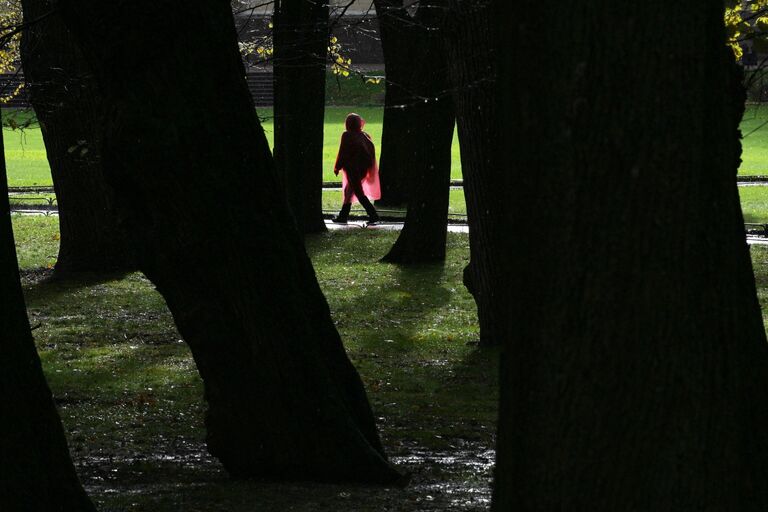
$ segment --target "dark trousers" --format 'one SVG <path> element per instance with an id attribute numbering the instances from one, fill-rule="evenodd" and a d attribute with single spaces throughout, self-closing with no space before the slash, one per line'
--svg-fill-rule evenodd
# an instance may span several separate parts
<path id="1" fill-rule="evenodd" d="M 375 208 L 365 194 L 362 187 L 362 179 L 357 179 L 349 174 L 347 174 L 347 185 L 344 191 L 344 203 L 338 217 L 345 220 L 348 216 L 351 206 L 351 199 L 353 194 L 355 195 L 360 203 L 364 208 L 370 220 L 378 220 L 378 214 Z"/>

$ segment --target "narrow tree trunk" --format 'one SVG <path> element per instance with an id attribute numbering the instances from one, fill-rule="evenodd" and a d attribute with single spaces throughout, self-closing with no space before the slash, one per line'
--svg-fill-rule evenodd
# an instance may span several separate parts
<path id="1" fill-rule="evenodd" d="M 2 140 L 0 132 L 0 295 L 2 302 L 0 309 L 0 419 L 0 504 L 0 509 L 10 511 L 45 511 L 86 512 L 95 510 L 79 482 L 69 454 L 62 426 L 43 373 L 30 330 L 20 283 L 8 201 L 7 179 Z"/>
<path id="2" fill-rule="evenodd" d="M 141 250 L 140 267 L 162 293 L 182 335 L 190 347 L 203 380 L 209 408 L 206 415 L 208 448 L 234 476 L 384 483 L 400 478 L 385 458 L 361 380 L 346 355 L 277 179 L 269 149 L 248 90 L 229 3 L 196 0 L 185 4 L 184 23 L 178 23 L 177 1 L 108 3 L 93 0 L 68 0 L 62 4 L 67 22 L 90 61 L 105 99 L 103 150 L 109 182 L 119 191 L 117 204 Z"/>
<path id="3" fill-rule="evenodd" d="M 501 253 L 511 274 L 509 321 L 513 329 L 504 358 L 497 466 L 493 510 L 632 510 L 763 511 L 768 509 L 768 435 L 762 427 L 768 420 L 763 397 L 768 390 L 768 351 L 735 182 L 740 150 L 738 126 L 744 99 L 731 52 L 724 46 L 723 3 L 717 0 L 621 4 L 580 0 L 567 5 L 532 2 L 508 3 L 509 17 L 500 19 L 512 51 L 502 73 L 505 108 L 502 114 L 512 176 L 509 224 L 516 243 Z"/>
<path id="4" fill-rule="evenodd" d="M 275 3 L 274 30 L 274 84 L 275 144 L 274 148 L 275 162 L 278 172 L 284 179 L 289 203 L 300 231 L 306 233 L 322 232 L 326 230 L 322 214 L 322 176 L 326 65 L 329 33 L 329 12 L 327 0 L 311 0 L 298 2 L 294 0 L 282 0 Z"/>
<path id="5" fill-rule="evenodd" d="M 381 144 L 379 159 L 379 169 L 381 188 L 381 198 L 376 201 L 376 205 L 387 206 L 402 206 L 406 204 L 409 196 L 408 185 L 408 173 L 413 156 L 411 139 L 419 132 L 420 127 L 413 124 L 414 118 L 410 108 L 424 101 L 415 97 L 412 85 L 412 77 L 416 67 L 422 64 L 413 58 L 412 51 L 417 50 L 412 40 L 412 21 L 403 7 L 403 0 L 374 0 L 385 65 L 385 94 Z"/>
<path id="6" fill-rule="evenodd" d="M 490 0 L 452 0 L 450 22 L 446 24 L 446 42 L 451 82 L 456 108 L 464 190 L 469 227 L 470 261 L 464 272 L 464 284 L 473 296 L 477 306 L 480 331 L 480 345 L 485 346 L 495 345 L 505 338 L 504 329 L 508 312 L 501 295 L 494 293 L 500 278 L 498 272 L 504 265 L 495 259 L 494 244 L 504 236 L 506 228 L 498 219 L 507 198 L 496 182 L 499 173 L 507 172 L 499 158 L 501 139 L 497 126 L 496 71 L 493 36 L 494 20 L 491 14 Z"/>
<path id="7" fill-rule="evenodd" d="M 445 12 L 445 3 L 437 1 L 428 2 L 422 1 L 411 23 L 409 41 L 412 46 L 410 54 L 413 58 L 414 66 L 410 80 L 413 91 L 423 99 L 408 108 L 410 123 L 415 129 L 413 133 L 401 136 L 411 155 L 408 164 L 408 174 L 405 180 L 409 187 L 408 209 L 404 227 L 394 245 L 383 261 L 398 263 L 423 263 L 444 261 L 445 250 L 451 164 L 451 150 L 455 120 L 454 103 L 447 91 L 447 65 L 445 57 L 444 33 L 442 29 Z"/>
<path id="8" fill-rule="evenodd" d="M 112 206 L 112 192 L 104 182 L 99 147 L 96 115 L 99 95 L 93 79 L 80 51 L 57 13 L 29 25 L 23 33 L 21 56 L 30 99 L 40 124 L 58 203 L 60 229 L 60 248 L 55 270 L 57 274 L 82 271 L 99 272 L 133 269 L 133 260 L 124 234 L 119 228 Z M 39 18 L 54 8 L 50 0 L 23 0 L 22 4 L 25 22 Z"/>

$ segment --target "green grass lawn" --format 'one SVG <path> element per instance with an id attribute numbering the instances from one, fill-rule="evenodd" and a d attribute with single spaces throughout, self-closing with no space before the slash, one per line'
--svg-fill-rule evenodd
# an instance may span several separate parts
<path id="1" fill-rule="evenodd" d="M 10 186 L 51 185 L 50 173 L 40 132 L 36 126 L 20 131 L 4 130 L 7 162 Z M 743 141 L 743 162 L 739 172 L 743 175 L 768 175 L 768 105 L 756 106 L 752 105 L 747 107 L 742 124 L 742 130 L 745 137 Z M 344 118 L 348 112 L 353 110 L 359 113 L 367 120 L 366 129 L 373 137 L 379 151 L 383 108 L 379 106 L 351 107 L 328 106 L 326 110 L 326 117 L 324 139 L 324 181 L 341 181 L 332 172 L 339 141 L 343 128 Z M 452 173 L 452 179 L 461 179 L 461 169 L 458 136 L 454 134 Z M 259 109 L 259 115 L 266 119 L 264 127 L 271 145 L 273 136 L 272 109 Z"/>
<path id="2" fill-rule="evenodd" d="M 206 454 L 204 443 L 202 385 L 191 356 L 179 335 L 159 293 L 140 273 L 65 281 L 50 281 L 48 266 L 55 261 L 58 243 L 56 217 L 12 216 L 27 306 L 43 367 L 60 412 L 79 475 L 100 510 L 168 512 L 181 510 L 274 511 L 353 510 L 363 512 L 424 510 L 428 494 L 430 510 L 480 510 L 488 500 L 497 402 L 497 351 L 478 349 L 473 343 L 478 337 L 476 312 L 472 298 L 462 284 L 462 271 L 469 259 L 467 235 L 449 234 L 447 264 L 407 268 L 378 262 L 394 241 L 397 233 L 360 229 L 308 237 L 307 245 L 338 330 L 367 388 L 387 453 L 404 470 L 414 475 L 407 489 L 230 481 L 216 461 Z"/>
<path id="3" fill-rule="evenodd" d="M 742 143 L 743 150 L 742 155 L 742 163 L 738 174 L 745 175 L 768 175 L 768 105 L 747 105 L 741 125 L 741 129 L 744 137 Z"/>
<path id="4" fill-rule="evenodd" d="M 11 187 L 19 186 L 52 185 L 50 171 L 39 127 L 33 126 L 22 131 L 4 130 L 6 159 L 8 168 L 8 182 Z M 348 112 L 355 111 L 366 119 L 365 130 L 371 134 L 379 155 L 383 111 L 383 107 L 345 107 L 331 106 L 326 109 L 323 158 L 324 166 L 324 181 L 342 181 L 332 173 L 341 135 L 344 130 L 344 120 Z M 258 109 L 258 115 L 265 119 L 263 126 L 271 146 L 274 137 L 272 109 Z M 452 172 L 452 179 L 461 179 L 461 167 L 457 134 L 454 133 Z"/>
<path id="5" fill-rule="evenodd" d="M 39 129 L 33 127 L 20 131 L 4 130 L 9 179 L 9 186 L 51 185 L 50 173 Z M 746 175 L 768 175 L 768 123 L 768 106 L 748 106 L 741 126 L 745 136 L 743 143 L 743 163 L 739 173 Z M 372 136 L 380 150 L 382 108 L 377 106 L 359 107 L 347 107 L 329 106 L 326 111 L 324 157 L 324 181 L 341 181 L 332 172 L 345 117 L 350 110 L 354 110 L 367 119 L 366 129 Z M 742 187 L 740 191 L 746 222 L 768 222 L 768 188 Z M 454 134 L 452 173 L 452 178 L 461 179 L 460 157 L 457 137 Z M 466 208 L 460 191 L 451 191 L 451 213 L 466 213 Z M 324 209 L 335 210 L 340 206 L 340 194 L 335 191 L 324 192 Z M 271 144 L 273 134 L 272 109 L 259 109 L 259 115 L 265 118 L 264 127 Z"/>
<path id="6" fill-rule="evenodd" d="M 8 183 L 9 187 L 24 186 L 52 186 L 52 180 L 40 129 L 36 126 L 22 130 L 11 130 L 7 128 L 3 129 L 6 162 L 8 171 Z"/>
<path id="7" fill-rule="evenodd" d="M 758 296 L 761 307 L 764 325 L 768 325 L 768 247 L 755 245 L 750 248 Z"/>
<path id="8" fill-rule="evenodd" d="M 354 111 L 362 116 L 366 121 L 365 129 L 372 137 L 377 150 L 377 157 L 380 156 L 383 108 L 379 106 L 371 107 L 326 107 L 323 156 L 324 168 L 323 180 L 330 182 L 340 182 L 342 177 L 333 175 L 333 169 L 341 136 L 344 130 L 344 122 L 347 114 Z M 461 179 L 461 166 L 457 131 L 454 131 L 454 141 L 452 147 L 452 168 L 451 175 L 452 179 Z M 269 140 L 272 145 L 274 135 L 271 109 L 259 109 L 259 115 L 268 119 L 263 124 Z"/>
<path id="9" fill-rule="evenodd" d="M 750 223 L 768 223 L 768 187 L 764 186 L 743 186 L 738 188 L 745 222 Z"/>
<path id="10" fill-rule="evenodd" d="M 100 510 L 169 512 L 178 510 L 277 511 L 355 510 L 359 512 L 437 510 L 483 510 L 488 501 L 498 386 L 496 351 L 477 350 L 471 343 L 478 337 L 474 302 L 461 284 L 461 272 L 468 259 L 468 237 L 449 233 L 447 265 L 406 268 L 377 262 L 398 235 L 374 230 L 356 230 L 309 237 L 307 246 L 349 356 L 362 376 L 378 422 L 387 454 L 413 477 L 407 489 L 237 481 L 230 481 L 216 461 L 206 454 L 204 444 L 202 385 L 193 361 L 179 335 L 160 295 L 140 273 L 65 281 L 50 281 L 47 267 L 54 259 L 58 243 L 56 218 L 12 216 L 28 311 L 46 375 L 59 409 L 79 476 Z M 754 246 L 751 250 L 764 321 L 768 320 L 768 247 Z"/>

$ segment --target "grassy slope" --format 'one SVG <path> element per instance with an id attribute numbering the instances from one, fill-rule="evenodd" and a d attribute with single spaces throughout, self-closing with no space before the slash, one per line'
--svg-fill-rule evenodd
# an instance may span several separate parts
<path id="1" fill-rule="evenodd" d="M 358 511 L 421 510 L 426 501 L 437 510 L 482 510 L 487 504 L 497 395 L 496 352 L 479 350 L 470 344 L 478 335 L 473 301 L 461 283 L 462 270 L 468 259 L 467 236 L 449 234 L 448 264 L 407 269 L 377 262 L 395 239 L 396 233 L 359 229 L 308 238 L 307 246 L 336 323 L 351 358 L 361 374 L 380 425 L 386 450 L 403 469 L 414 473 L 411 487 L 403 490 L 333 486 L 284 485 L 228 481 L 219 466 L 205 453 L 201 383 L 187 347 L 182 343 L 161 297 L 141 274 L 64 282 L 46 281 L 57 247 L 56 218 L 13 216 L 30 320 L 41 326 L 34 331 L 44 368 L 59 407 L 81 477 L 101 510 L 142 510 L 160 512 L 175 510 L 203 510 L 252 511 L 254 506 L 267 511 L 354 510 Z"/>

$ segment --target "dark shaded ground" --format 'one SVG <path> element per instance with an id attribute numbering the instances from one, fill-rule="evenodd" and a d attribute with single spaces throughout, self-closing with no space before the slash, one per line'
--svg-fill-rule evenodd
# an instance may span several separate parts
<path id="1" fill-rule="evenodd" d="M 204 444 L 202 385 L 186 345 L 181 341 L 162 299 L 141 274 L 81 277 L 67 281 L 50 281 L 51 270 L 41 268 L 53 247 L 36 250 L 36 244 L 55 240 L 55 221 L 50 224 L 35 219 L 34 235 L 21 240 L 23 277 L 30 318 L 47 377 L 56 398 L 69 439 L 70 448 L 84 484 L 101 511 L 361 511 L 488 510 L 497 396 L 497 353 L 479 350 L 473 343 L 478 337 L 474 304 L 461 283 L 461 272 L 468 256 L 466 235 L 449 235 L 449 258 L 445 266 L 402 268 L 378 262 L 397 234 L 370 230 L 332 233 L 308 239 L 308 247 L 337 325 L 350 356 L 362 376 L 379 423 L 385 447 L 393 462 L 411 475 L 411 484 L 404 489 L 230 480 L 218 463 L 207 454 Z"/>
<path id="2" fill-rule="evenodd" d="M 287 511 L 340 510 L 361 511 L 447 510 L 475 511 L 487 510 L 490 502 L 489 482 L 493 451 L 476 453 L 473 446 L 468 446 L 472 451 L 462 450 L 439 453 L 407 450 L 405 455 L 391 458 L 399 467 L 413 473 L 412 483 L 406 489 L 353 486 L 323 485 L 307 483 L 292 484 L 230 480 L 216 463 L 204 454 L 204 446 L 190 446 L 190 453 L 185 455 L 177 452 L 173 457 L 159 454 L 149 457 L 102 458 L 88 457 L 79 466 L 88 491 L 101 505 L 100 510 L 166 510 Z"/>

